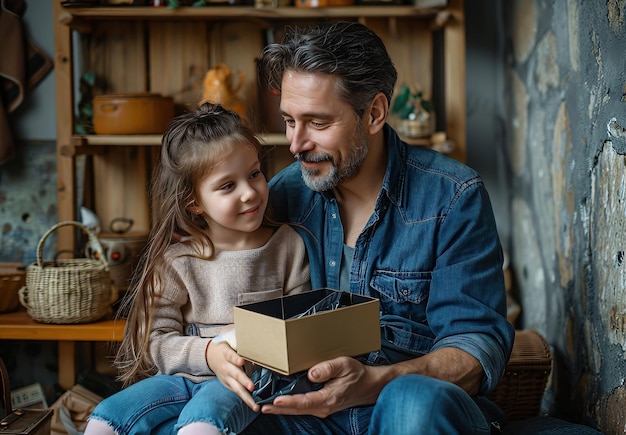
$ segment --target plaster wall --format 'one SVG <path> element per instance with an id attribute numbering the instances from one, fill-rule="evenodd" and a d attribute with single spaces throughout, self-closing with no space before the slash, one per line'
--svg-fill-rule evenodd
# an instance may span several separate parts
<path id="1" fill-rule="evenodd" d="M 624 374 L 626 370 L 626 267 L 624 263 L 626 218 L 626 85 L 625 26 L 626 0 L 582 1 L 514 0 L 503 6 L 507 45 L 507 116 L 505 148 L 510 177 L 512 261 L 518 297 L 522 307 L 521 326 L 540 330 L 553 349 L 555 364 L 549 392 L 544 396 L 543 411 L 596 427 L 606 434 L 624 433 L 626 420 Z"/>

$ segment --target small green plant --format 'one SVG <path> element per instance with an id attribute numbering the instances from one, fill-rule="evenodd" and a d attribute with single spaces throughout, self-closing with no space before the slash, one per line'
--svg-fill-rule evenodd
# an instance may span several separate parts
<path id="1" fill-rule="evenodd" d="M 422 91 L 418 90 L 413 91 L 408 85 L 403 85 L 391 107 L 391 121 L 395 127 L 398 133 L 408 138 L 422 138 L 430 136 L 433 132 L 435 127 L 435 116 L 431 102 L 424 98 Z"/>
<path id="2" fill-rule="evenodd" d="M 206 0 L 200 0 L 191 2 L 182 0 L 168 0 L 167 5 L 167 7 L 171 9 L 175 9 L 184 6 L 186 6 L 199 7 L 208 5 Z"/>
<path id="3" fill-rule="evenodd" d="M 432 111 L 432 106 L 431 102 L 423 98 L 423 93 L 420 91 L 412 92 L 408 85 L 403 85 L 392 106 L 392 114 L 396 115 L 399 119 L 415 119 L 418 113 L 423 111 L 429 113 Z"/>

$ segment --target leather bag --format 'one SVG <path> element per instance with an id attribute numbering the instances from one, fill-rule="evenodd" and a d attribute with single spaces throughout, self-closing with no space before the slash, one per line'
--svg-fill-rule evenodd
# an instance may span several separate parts
<path id="1" fill-rule="evenodd" d="M 0 416 L 3 418 L 0 421 L 0 434 L 46 435 L 50 434 L 51 419 L 54 411 L 47 409 L 12 409 L 11 398 L 11 393 L 8 374 L 6 367 L 2 359 L 0 359 L 0 366 L 2 389 L 2 409 L 0 409 Z"/>

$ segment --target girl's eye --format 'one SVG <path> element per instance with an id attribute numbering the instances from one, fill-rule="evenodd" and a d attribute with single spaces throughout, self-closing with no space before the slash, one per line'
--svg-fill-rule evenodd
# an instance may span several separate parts
<path id="1" fill-rule="evenodd" d="M 250 176 L 251 179 L 255 179 L 256 178 L 260 175 L 261 175 L 261 171 L 260 170 L 256 170 L 252 172 Z"/>
<path id="2" fill-rule="evenodd" d="M 234 183 L 227 183 L 221 186 L 220 186 L 219 190 L 227 190 L 231 189 L 234 185 Z"/>

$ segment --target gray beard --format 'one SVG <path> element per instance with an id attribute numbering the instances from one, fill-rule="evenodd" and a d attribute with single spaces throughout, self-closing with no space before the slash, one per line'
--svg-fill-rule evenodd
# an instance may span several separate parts
<path id="1" fill-rule="evenodd" d="M 324 176 L 319 176 L 319 170 L 313 169 L 307 169 L 301 166 L 301 172 L 303 181 L 311 190 L 321 192 L 330 190 L 334 188 L 343 181 L 349 179 L 357 173 L 368 153 L 368 143 L 366 137 L 360 129 L 356 139 L 355 142 L 361 145 L 353 147 L 344 165 L 341 159 L 338 163 L 333 160 L 331 155 L 326 153 L 310 155 L 307 153 L 298 153 L 294 156 L 298 161 L 313 162 L 327 161 L 331 163 L 330 171 Z M 339 166 L 344 167 L 340 172 Z"/>

